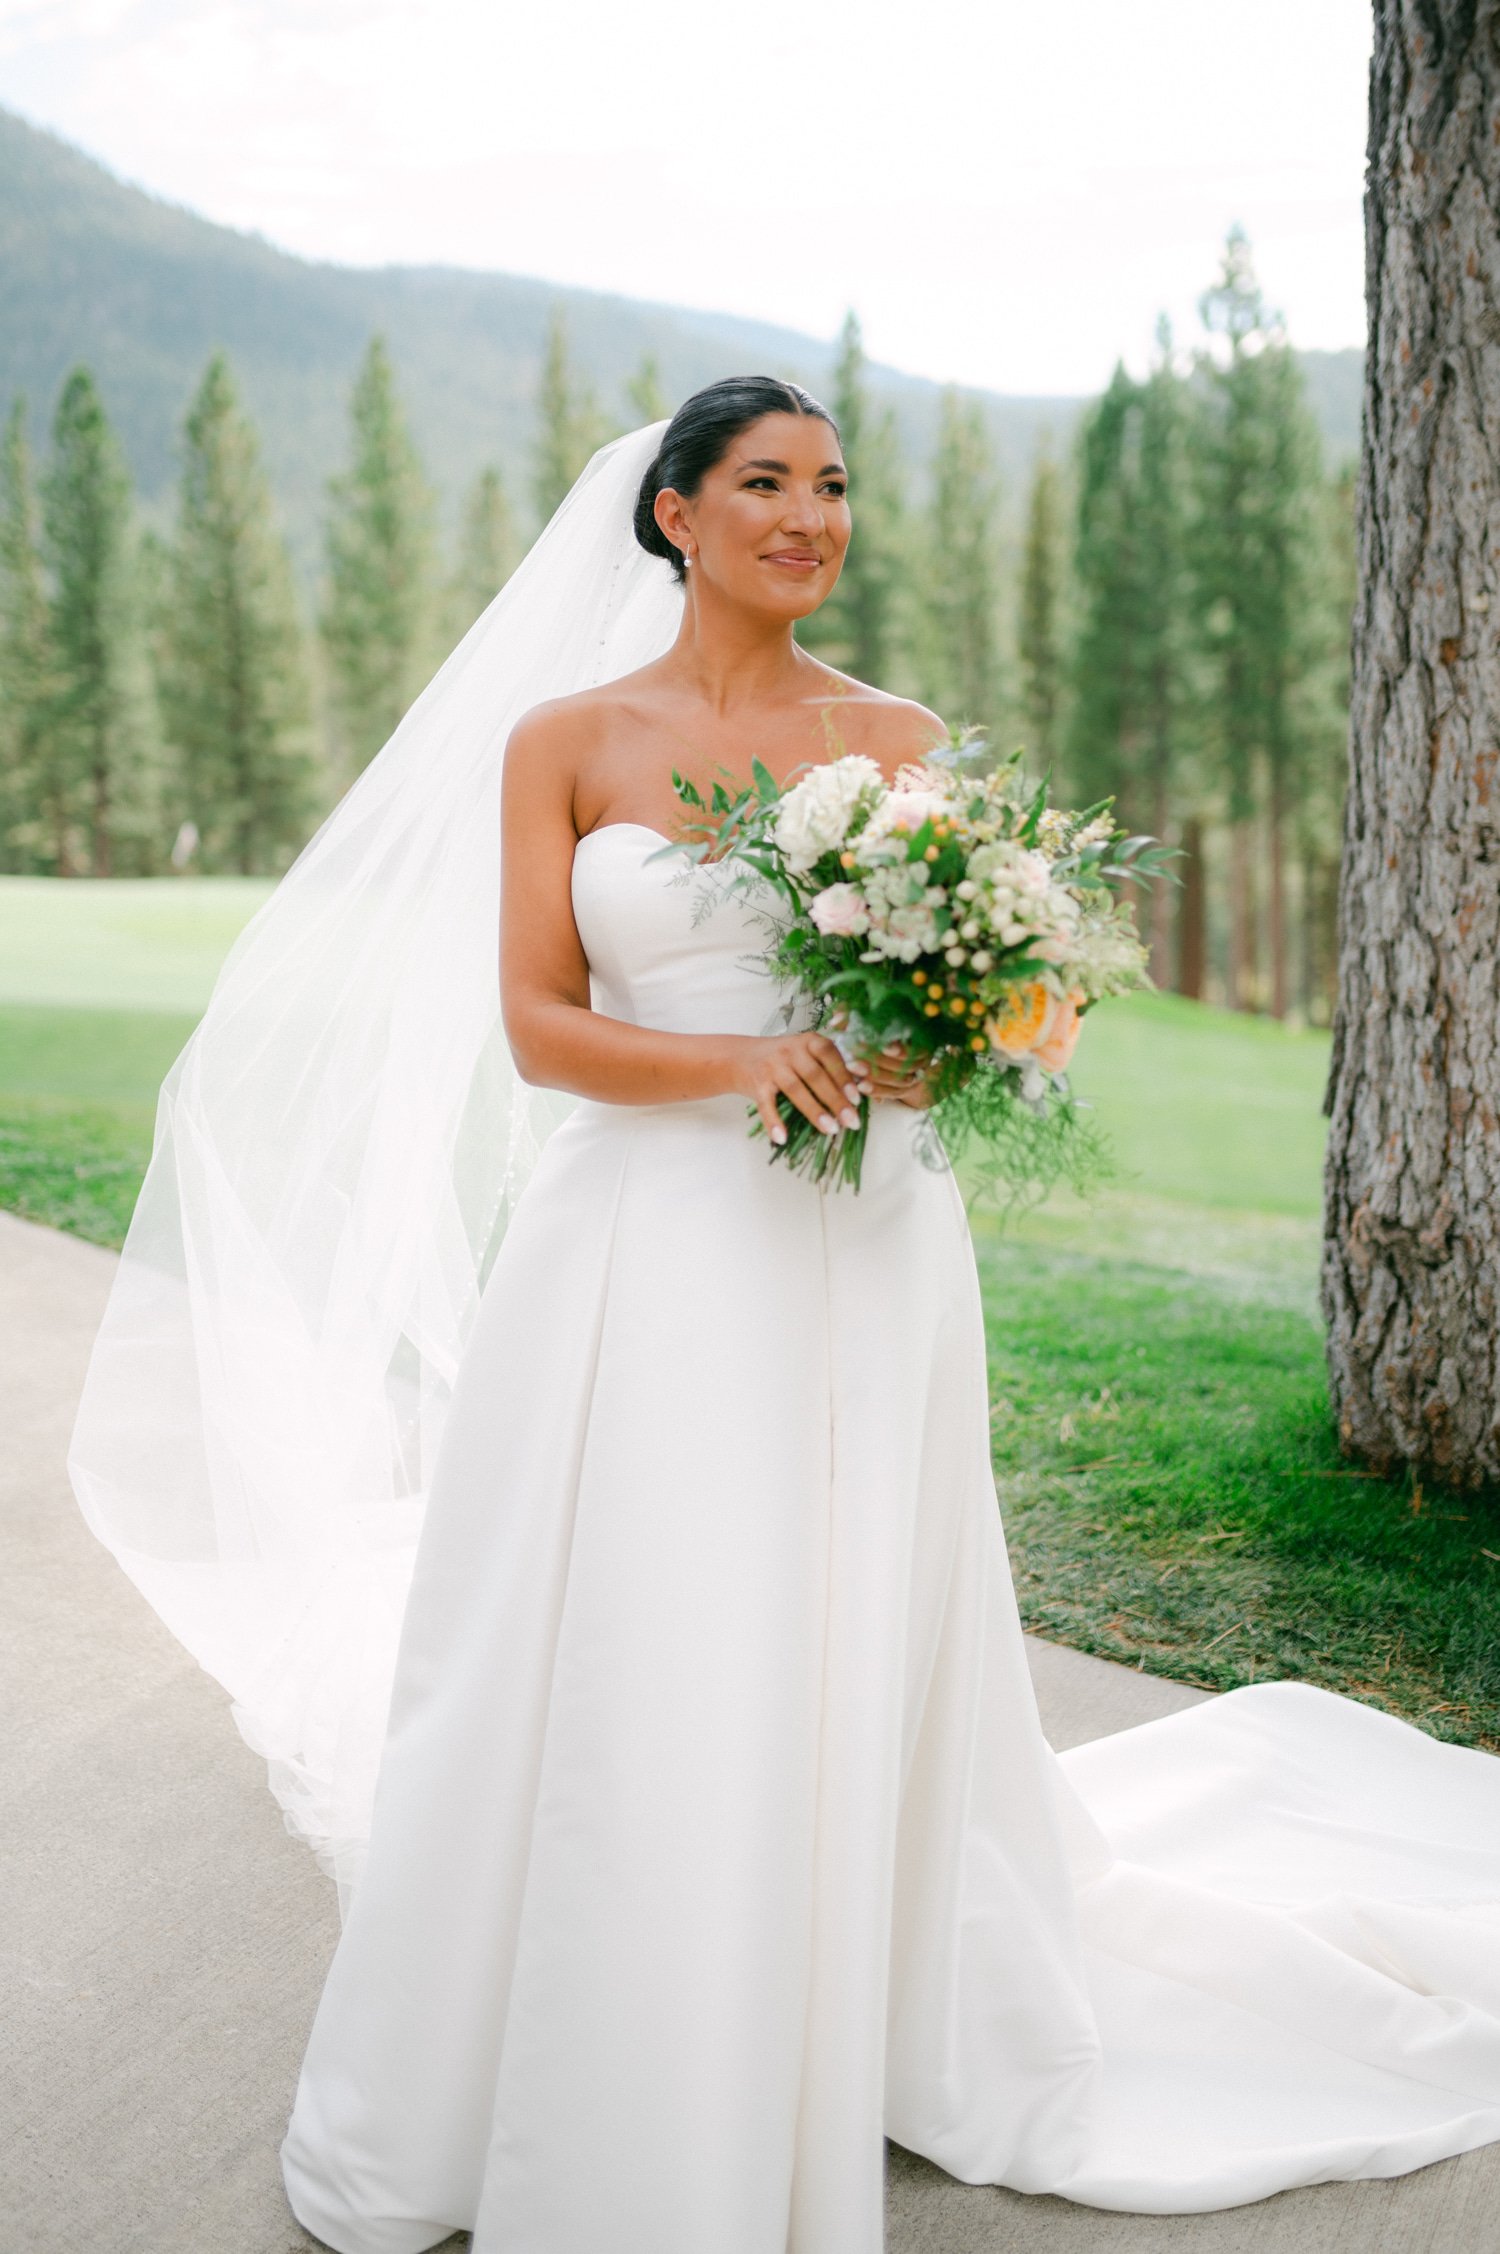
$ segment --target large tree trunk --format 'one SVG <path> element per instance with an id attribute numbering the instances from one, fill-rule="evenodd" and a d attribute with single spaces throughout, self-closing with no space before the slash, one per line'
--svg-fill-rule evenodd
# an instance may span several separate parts
<path id="1" fill-rule="evenodd" d="M 1500 1268 L 1500 670 L 1493 603 L 1500 575 L 1500 0 L 1376 0 L 1366 212 L 1369 326 L 1359 527 L 1360 583 L 1354 625 L 1350 784 L 1345 819 L 1339 992 L 1330 1090 L 1323 1286 L 1334 1400 L 1345 1447 L 1380 1468 L 1404 1460 L 1460 1485 L 1500 1478 L 1496 1297 Z"/>

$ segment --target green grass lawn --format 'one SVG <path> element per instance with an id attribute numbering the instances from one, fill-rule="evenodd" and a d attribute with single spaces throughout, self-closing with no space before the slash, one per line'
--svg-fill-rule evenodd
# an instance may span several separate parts
<path id="1" fill-rule="evenodd" d="M 157 1089 L 206 1001 L 225 951 L 271 887 L 263 880 L 208 879 L 70 882 L 0 877 L 0 1206 L 106 1245 L 121 1243 L 151 1146 Z"/>
<path id="2" fill-rule="evenodd" d="M 996 1467 L 1026 1624 L 1053 1639 L 1213 1689 L 1290 1674 L 1377 1701 L 1446 1737 L 1500 1746 L 1500 1505 L 1369 1478 L 1339 1460 L 1327 1408 L 1315 1290 L 1326 1037 L 1148 995 L 1091 1015 L 1075 1074 L 1114 1150 L 1116 1180 L 1090 1204 L 1063 1196 L 1004 1225 L 975 1215 L 991 1359 Z M 149 1149 L 156 1089 L 203 1005 L 224 950 L 268 888 L 231 879 L 107 885 L 0 879 L 0 1204 L 105 1244 L 120 1243 Z"/>

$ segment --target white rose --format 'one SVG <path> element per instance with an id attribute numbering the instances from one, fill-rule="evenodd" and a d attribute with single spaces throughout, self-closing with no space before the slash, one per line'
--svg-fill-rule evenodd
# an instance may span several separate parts
<path id="1" fill-rule="evenodd" d="M 827 936 L 854 937 L 864 934 L 870 928 L 870 916 L 865 900 L 857 888 L 851 884 L 841 883 L 824 888 L 809 902 L 809 912 L 818 929 Z"/>
<path id="2" fill-rule="evenodd" d="M 814 768 L 782 798 L 776 817 L 774 836 L 793 873 L 809 869 L 825 854 L 843 847 L 853 816 L 864 794 L 881 786 L 883 778 L 875 762 L 861 755 L 854 755 Z"/>

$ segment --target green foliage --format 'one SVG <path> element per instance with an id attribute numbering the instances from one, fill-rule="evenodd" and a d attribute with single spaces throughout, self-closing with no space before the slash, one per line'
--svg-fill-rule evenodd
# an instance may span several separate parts
<path id="1" fill-rule="evenodd" d="M 510 577 L 521 557 L 521 543 L 500 470 L 490 465 L 479 473 L 467 496 L 460 527 L 456 568 L 449 589 L 447 636 L 450 647 L 456 645 Z"/>
<path id="2" fill-rule="evenodd" d="M 906 533 L 903 514 L 902 464 L 892 411 L 876 409 L 870 394 L 860 324 L 851 310 L 844 323 L 829 405 L 838 423 L 845 463 L 849 472 L 854 531 L 839 581 L 830 597 L 802 627 L 799 639 L 864 682 L 889 689 L 899 668 Z"/>
<path id="3" fill-rule="evenodd" d="M 254 433 L 240 410 L 227 361 L 221 353 L 211 361 L 186 419 L 177 526 L 163 630 L 163 710 L 170 737 L 182 763 L 183 806 L 198 830 L 200 867 L 249 874 L 280 868 L 304 841 L 315 805 L 309 692 L 288 558 L 276 533 Z"/>
<path id="4" fill-rule="evenodd" d="M 66 806 L 49 771 L 47 719 L 51 698 L 48 610 L 40 545 L 40 518 L 30 451 L 26 441 L 24 402 L 15 402 L 0 447 L 0 870 L 67 865 L 70 849 Z"/>
<path id="5" fill-rule="evenodd" d="M 1049 447 L 1044 444 L 1035 463 L 1027 505 L 1019 591 L 1018 651 L 1026 745 L 1034 768 L 1045 773 L 1055 769 L 1060 751 L 1065 661 L 1064 612 L 1065 537 L 1061 481 Z"/>
<path id="6" fill-rule="evenodd" d="M 344 762 L 358 772 L 384 744 L 424 683 L 434 655 L 431 568 L 431 500 L 407 431 L 385 342 L 372 338 L 355 384 L 351 402 L 352 459 L 348 470 L 331 482 L 327 539 L 327 586 L 320 628 L 330 664 L 333 706 Z"/>
<path id="7" fill-rule="evenodd" d="M 921 664 L 927 700 L 953 724 L 993 728 L 1001 715 L 1002 689 L 999 628 L 998 473 L 982 407 L 951 386 L 943 395 L 922 574 L 923 610 Z"/>
<path id="8" fill-rule="evenodd" d="M 1118 366 L 1105 394 L 1085 422 L 1080 441 L 1073 566 L 1079 621 L 1071 653 L 1066 771 L 1070 788 L 1086 798 L 1111 791 L 1131 823 L 1165 835 L 1169 809 L 1179 797 L 1190 720 L 1192 654 L 1189 623 L 1188 554 L 1192 509 L 1186 449 L 1186 411 L 1165 335 L 1158 363 L 1144 383 L 1135 382 Z"/>
<path id="9" fill-rule="evenodd" d="M 533 470 L 533 494 L 539 525 L 545 526 L 595 451 L 611 435 L 591 386 L 574 372 L 570 359 L 566 318 L 560 309 L 555 310 L 549 322 L 537 398 L 537 426 Z"/>
<path id="10" fill-rule="evenodd" d="M 133 553 L 130 482 L 92 377 L 80 368 L 67 379 L 58 404 L 43 491 L 44 552 L 50 583 L 48 635 L 51 686 L 44 719 L 46 780 L 41 794 L 55 810 L 54 833 L 67 857 L 58 872 L 98 875 L 155 865 L 159 854 L 161 762 L 132 575 Z"/>
<path id="11" fill-rule="evenodd" d="M 1205 327 L 1225 340 L 1225 349 L 1198 355 L 1194 428 L 1200 501 L 1193 558 L 1206 677 L 1202 713 L 1206 751 L 1223 787 L 1231 850 L 1228 984 L 1234 999 L 1254 1004 L 1263 998 L 1259 934 L 1264 921 L 1272 943 L 1271 1006 L 1280 1015 L 1286 1006 L 1286 852 L 1288 819 L 1304 785 L 1315 741 L 1302 688 L 1318 661 L 1316 596 L 1320 469 L 1317 434 L 1303 396 L 1302 377 L 1277 320 L 1265 309 L 1242 232 L 1228 237 L 1221 277 L 1201 302 Z M 1264 917 L 1253 892 L 1259 852 L 1248 825 L 1263 814 L 1268 895 Z"/>
<path id="12" fill-rule="evenodd" d="M 662 384 L 657 355 L 647 351 L 625 385 L 627 399 L 641 427 L 667 418 L 671 412 Z"/>

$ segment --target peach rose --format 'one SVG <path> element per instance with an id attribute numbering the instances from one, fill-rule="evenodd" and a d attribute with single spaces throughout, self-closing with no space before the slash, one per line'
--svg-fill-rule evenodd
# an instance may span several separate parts
<path id="1" fill-rule="evenodd" d="M 986 1021 L 985 1029 L 994 1050 L 1016 1062 L 1035 1054 L 1038 1044 L 1047 1041 L 1061 1005 L 1045 985 L 1038 981 L 1011 987 L 995 1014 Z"/>
<path id="2" fill-rule="evenodd" d="M 1051 1024 L 1043 1038 L 1035 1043 L 1030 1053 L 1033 1061 L 1045 1071 L 1054 1074 L 1065 1072 L 1075 1050 L 1081 1023 L 1080 1005 L 1084 998 L 1081 991 L 1073 990 L 1058 1005 Z"/>

